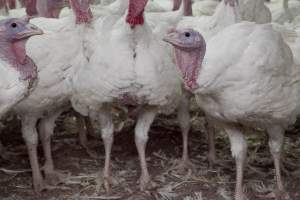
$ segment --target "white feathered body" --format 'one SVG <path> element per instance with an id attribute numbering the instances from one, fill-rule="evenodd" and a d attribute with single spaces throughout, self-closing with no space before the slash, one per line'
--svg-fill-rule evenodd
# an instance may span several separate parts
<path id="1" fill-rule="evenodd" d="M 97 111 L 107 103 L 116 103 L 124 105 L 130 104 L 133 105 L 150 105 L 162 107 L 168 109 L 173 109 L 177 106 L 178 97 L 181 93 L 180 80 L 177 75 L 175 66 L 165 48 L 165 44 L 153 35 L 150 28 L 145 24 L 142 26 L 136 26 L 133 30 L 125 21 L 125 17 L 123 17 L 110 25 L 102 25 L 104 29 L 99 39 L 99 44 L 87 67 L 80 70 L 73 80 L 74 90 L 74 96 L 72 100 L 73 106 L 80 112 L 86 116 L 91 111 Z M 104 19 L 102 23 L 111 22 L 111 19 Z M 111 31 L 106 30 L 109 26 Z"/>
<path id="2" fill-rule="evenodd" d="M 229 123 L 238 123 L 247 126 L 256 126 L 264 128 L 269 125 L 276 123 L 284 127 L 294 122 L 299 111 L 300 67 L 293 63 L 292 53 L 290 49 L 284 42 L 279 33 L 274 32 L 271 25 L 258 25 L 248 22 L 244 22 L 227 28 L 214 37 L 209 40 L 207 44 L 207 52 L 205 56 L 204 62 L 200 70 L 198 80 L 199 88 L 195 91 L 199 104 L 208 114 L 217 119 Z"/>
<path id="3" fill-rule="evenodd" d="M 10 109 L 21 100 L 26 96 L 29 94 L 29 81 L 26 81 L 20 80 L 20 73 L 7 62 L 2 60 L 0 60 L 0 73 L 2 76 L 0 80 L 0 117 L 1 117 Z"/>
<path id="4" fill-rule="evenodd" d="M 33 59 L 37 66 L 40 80 L 35 89 L 28 97 L 28 98 L 17 105 L 16 109 L 18 113 L 28 113 L 40 115 L 61 107 L 68 103 L 72 90 L 70 84 L 71 78 L 77 69 L 82 66 L 85 61 L 85 58 L 83 54 L 82 38 L 81 36 L 84 31 L 84 26 L 75 25 L 75 20 L 73 16 L 68 18 L 60 19 L 55 19 L 37 18 L 30 21 L 37 26 L 43 28 L 45 32 L 44 35 L 33 37 L 27 43 L 26 48 L 28 55 Z"/>

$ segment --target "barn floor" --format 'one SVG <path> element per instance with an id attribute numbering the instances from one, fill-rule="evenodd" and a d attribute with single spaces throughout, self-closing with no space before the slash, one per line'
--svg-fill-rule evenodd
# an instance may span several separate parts
<path id="1" fill-rule="evenodd" d="M 58 169 L 67 171 L 71 174 L 65 184 L 59 185 L 51 190 L 42 192 L 41 196 L 35 196 L 32 190 L 30 168 L 26 149 L 19 132 L 19 123 L 13 122 L 14 126 L 8 126 L 2 129 L 1 140 L 7 148 L 6 160 L 0 158 L 0 200 L 7 200 L 77 200 L 100 199 L 145 200 L 229 200 L 233 196 L 235 176 L 234 160 L 231 158 L 228 140 L 224 135 L 218 133 L 216 141 L 218 158 L 221 162 L 209 170 L 206 157 L 207 151 L 206 135 L 203 126 L 203 117 L 193 117 L 193 127 L 190 136 L 190 157 L 197 168 L 194 172 L 188 171 L 182 175 L 172 169 L 181 155 L 181 135 L 176 120 L 168 120 L 164 117 L 158 118 L 152 126 L 147 151 L 149 169 L 157 187 L 146 192 L 140 192 L 137 183 L 139 175 L 139 165 L 138 158 L 134 143 L 133 132 L 133 124 L 125 125 L 121 132 L 116 133 L 113 149 L 113 171 L 115 183 L 110 194 L 106 194 L 96 178 L 104 162 L 104 149 L 101 139 L 90 138 L 90 147 L 97 155 L 97 159 L 90 157 L 82 147 L 78 145 L 75 125 L 72 117 L 68 117 L 60 121 L 53 139 L 53 152 L 55 164 Z M 274 183 L 273 179 L 274 169 L 266 143 L 264 134 L 249 137 L 248 166 L 245 175 L 245 190 L 250 200 L 260 200 L 275 199 L 272 190 Z M 286 187 L 292 200 L 300 200 L 300 138 L 297 134 L 300 130 L 293 128 L 288 131 L 285 143 L 285 151 L 284 166 L 288 173 L 284 173 Z M 41 158 L 40 163 L 44 163 Z M 40 155 L 42 159 L 42 150 Z"/>

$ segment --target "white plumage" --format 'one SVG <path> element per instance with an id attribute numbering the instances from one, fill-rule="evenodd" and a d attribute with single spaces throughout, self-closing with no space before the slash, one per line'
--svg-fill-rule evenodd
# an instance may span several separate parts
<path id="1" fill-rule="evenodd" d="M 21 81 L 20 78 L 20 73 L 7 62 L 3 60 L 0 60 L 0 72 L 3 76 L 1 77 L 0 84 L 0 115 L 1 117 L 16 104 L 21 100 L 27 95 L 29 94 L 29 81 Z"/>
<path id="2" fill-rule="evenodd" d="M 34 87 L 34 81 L 37 77 L 36 67 L 34 63 L 31 58 L 26 55 L 27 52 L 23 49 L 25 45 L 28 38 L 34 35 L 42 34 L 42 31 L 35 26 L 31 25 L 26 19 L 21 19 L 9 18 L 11 19 L 1 20 L 0 23 L 0 42 L 1 46 L 0 53 L 0 70 L 2 76 L 0 82 L 0 117 L 1 117 L 14 106 L 19 102 L 25 98 Z"/>
<path id="3" fill-rule="evenodd" d="M 37 121 L 41 118 L 40 127 L 40 133 L 46 159 L 44 171 L 48 183 L 57 183 L 62 180 L 64 176 L 54 170 L 50 146 L 50 138 L 53 132 L 55 124 L 55 120 L 64 109 L 68 108 L 69 101 L 72 90 L 70 83 L 73 75 L 78 68 L 84 66 L 86 59 L 83 48 L 84 33 L 88 32 L 85 24 L 75 24 L 75 17 L 72 13 L 70 16 L 61 19 L 37 18 L 33 19 L 32 23 L 44 29 L 46 33 L 42 36 L 38 36 L 29 40 L 26 48 L 28 53 L 37 64 L 40 80 L 36 88 L 27 99 L 22 102 L 15 107 L 15 111 L 21 116 L 22 122 L 22 133 L 29 150 L 31 165 L 33 173 L 33 183 L 35 191 L 39 192 L 46 186 L 39 168 L 36 149 L 38 141 L 38 134 L 36 128 Z"/>
<path id="4" fill-rule="evenodd" d="M 195 37 L 196 33 L 188 29 L 176 31 L 167 36 L 166 40 L 177 46 L 185 46 L 183 50 L 177 49 L 176 52 L 178 64 L 182 74 L 197 71 L 196 79 L 193 77 L 184 77 L 186 86 L 195 94 L 200 107 L 210 116 L 213 118 L 224 128 L 230 139 L 232 153 L 236 160 L 237 170 L 236 200 L 244 200 L 242 184 L 247 146 L 244 136 L 244 128 L 255 128 L 259 127 L 267 130 L 270 137 L 269 145 L 273 156 L 276 170 L 277 185 L 277 189 L 282 192 L 284 191 L 280 173 L 280 155 L 282 147 L 284 130 L 289 125 L 294 123 L 300 111 L 300 106 L 298 102 L 300 97 L 299 80 L 300 70 L 300 66 L 294 63 L 292 52 L 279 33 L 273 30 L 272 25 L 268 24 L 264 25 L 258 25 L 248 22 L 244 22 L 235 25 L 229 26 L 207 41 L 207 45 L 206 54 L 204 43 L 200 44 L 203 38 L 199 37 Z M 189 48 L 192 43 L 198 48 L 194 53 L 185 52 L 185 48 Z M 187 58 L 194 60 L 198 58 L 197 64 L 191 65 L 186 65 L 192 61 Z M 184 32 L 190 32 L 190 39 L 183 36 Z M 190 81 L 194 83 L 193 87 L 189 86 Z M 194 55 L 198 53 L 198 57 Z"/>
<path id="5" fill-rule="evenodd" d="M 155 116 L 158 111 L 169 112 L 177 108 L 181 97 L 181 84 L 171 57 L 167 47 L 160 39 L 161 37 L 155 35 L 147 23 L 139 25 L 129 24 L 126 21 L 127 12 L 124 14 L 107 16 L 103 19 L 100 19 L 96 25 L 98 34 L 98 45 L 86 68 L 81 68 L 75 76 L 73 80 L 74 92 L 72 100 L 72 104 L 81 114 L 93 116 L 100 115 L 100 119 L 102 127 L 102 137 L 104 141 L 106 153 L 106 159 L 104 169 L 104 183 L 107 190 L 109 190 L 110 176 L 110 154 L 113 137 L 113 128 L 110 110 L 110 107 L 117 105 L 125 106 L 130 105 L 141 108 L 138 118 L 135 130 L 135 139 L 140 159 L 142 171 L 140 182 L 141 189 L 145 189 L 149 185 L 150 179 L 145 158 L 145 149 L 148 138 L 148 131 Z M 123 8 L 128 9 L 127 4 Z M 135 3 L 130 1 L 130 5 Z"/>

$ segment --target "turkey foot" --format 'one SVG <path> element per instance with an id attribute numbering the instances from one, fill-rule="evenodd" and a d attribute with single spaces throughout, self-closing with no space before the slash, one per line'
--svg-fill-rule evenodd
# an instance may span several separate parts
<path id="1" fill-rule="evenodd" d="M 114 181 L 113 180 L 111 177 L 103 177 L 103 185 L 106 192 L 106 193 L 110 193 L 111 189 L 111 185 L 112 185 Z"/>
<path id="2" fill-rule="evenodd" d="M 139 182 L 140 190 L 143 191 L 152 189 L 158 186 L 157 185 L 157 184 L 151 180 L 150 176 L 148 175 L 141 175 Z"/>
<path id="3" fill-rule="evenodd" d="M 99 193 L 99 188 L 103 186 L 104 190 L 105 188 L 106 193 L 110 193 L 111 191 L 111 189 L 112 185 L 116 185 L 118 181 L 113 177 L 111 176 L 101 175 L 99 174 L 96 180 L 97 188 L 98 188 L 97 190 Z"/>

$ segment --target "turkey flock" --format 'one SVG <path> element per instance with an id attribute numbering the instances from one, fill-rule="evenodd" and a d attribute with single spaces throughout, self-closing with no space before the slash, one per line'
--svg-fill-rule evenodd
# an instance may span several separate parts
<path id="1" fill-rule="evenodd" d="M 190 101 L 195 97 L 198 107 L 205 116 L 209 141 L 208 159 L 210 163 L 216 162 L 214 138 L 217 129 L 223 130 L 229 138 L 232 156 L 235 160 L 236 179 L 233 200 L 248 200 L 243 188 L 244 169 L 247 165 L 247 142 L 244 136 L 248 130 L 264 130 L 268 137 L 268 143 L 274 164 L 276 200 L 292 199 L 286 191 L 281 172 L 281 163 L 285 130 L 295 123 L 300 113 L 300 0 L 294 0 L 148 0 L 5 0 L 0 0 L 0 68 L 2 77 L 0 81 L 0 112 L 3 120 L 8 113 L 15 113 L 21 120 L 21 130 L 28 152 L 32 173 L 33 189 L 37 196 L 52 185 L 64 182 L 67 176 L 55 169 L 51 149 L 51 139 L 57 118 L 64 112 L 73 109 L 78 119 L 78 128 L 83 130 L 92 121 L 98 121 L 101 125 L 101 134 L 105 151 L 105 161 L 102 174 L 104 190 L 112 193 L 111 154 L 114 138 L 115 125 L 113 121 L 115 112 L 126 109 L 136 121 L 134 131 L 136 147 L 140 163 L 139 189 L 143 192 L 155 187 L 148 170 L 146 151 L 149 131 L 152 123 L 158 114 L 168 115 L 176 113 L 181 130 L 183 144 L 182 157 L 178 169 L 192 168 L 188 150 L 188 135 L 191 126 Z M 40 166 L 37 149 L 39 137 L 42 145 L 45 162 L 43 167 Z M 82 138 L 86 137 L 82 131 Z"/>

